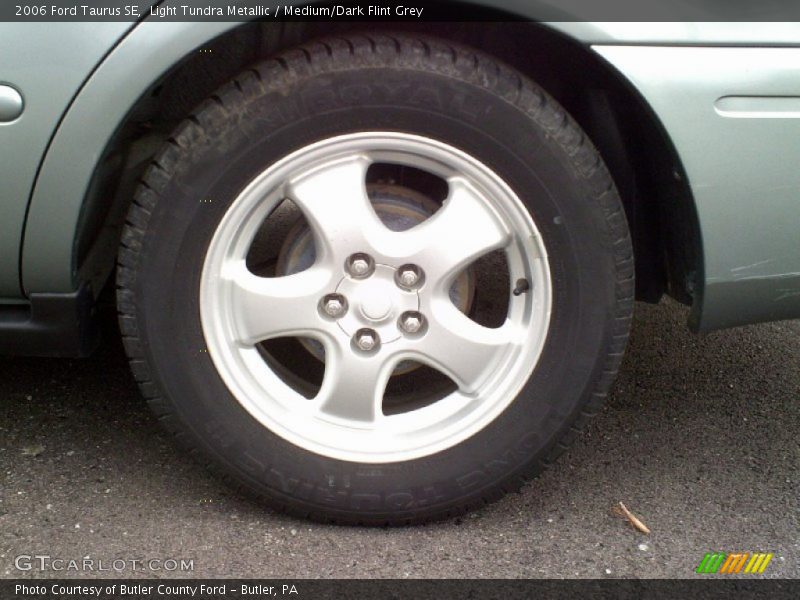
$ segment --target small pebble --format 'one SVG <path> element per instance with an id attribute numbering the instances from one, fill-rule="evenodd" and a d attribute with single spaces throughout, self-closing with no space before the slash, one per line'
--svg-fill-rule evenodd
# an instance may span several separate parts
<path id="1" fill-rule="evenodd" d="M 41 445 L 35 445 L 23 448 L 22 453 L 23 456 L 29 456 L 34 457 L 38 456 L 44 452 L 45 447 Z"/>

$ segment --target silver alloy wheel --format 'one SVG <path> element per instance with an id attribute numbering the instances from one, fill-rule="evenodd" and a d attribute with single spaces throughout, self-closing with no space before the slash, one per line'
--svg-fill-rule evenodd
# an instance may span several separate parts
<path id="1" fill-rule="evenodd" d="M 367 463 L 382 463 L 415 459 L 453 447 L 487 426 L 514 400 L 537 364 L 549 327 L 552 291 L 546 251 L 533 219 L 514 192 L 487 166 L 456 148 L 435 140 L 403 133 L 366 132 L 327 139 L 298 150 L 259 174 L 230 206 L 214 234 L 205 259 L 200 289 L 201 323 L 210 356 L 231 393 L 252 416 L 276 434 L 306 450 L 337 459 Z M 372 209 L 366 190 L 367 167 L 376 162 L 412 166 L 443 178 L 450 185 L 447 199 L 436 215 L 407 231 L 394 233 L 385 227 Z M 299 206 L 313 231 L 317 252 L 315 264 L 304 271 L 283 277 L 263 278 L 248 271 L 245 258 L 265 218 L 287 197 Z M 460 272 L 483 255 L 498 249 L 505 251 L 511 281 L 527 279 L 530 291 L 510 298 L 505 324 L 496 329 L 480 326 L 452 303 L 448 291 Z M 317 339 L 325 348 L 325 371 L 320 392 L 310 401 L 286 383 L 269 367 L 256 346 L 262 341 L 293 336 Z M 396 364 L 411 359 L 438 369 L 452 379 L 458 389 L 432 404 L 400 414 L 385 415 L 382 410 L 383 391 Z M 420 287 L 409 290 L 396 285 L 397 268 L 416 264 L 426 273 Z M 375 269 L 366 279 L 354 278 L 348 271 L 348 258 L 361 253 L 374 259 Z M 332 318 L 319 309 L 321 300 L 331 294 L 342 294 L 350 307 L 342 318 Z M 424 315 L 425 327 L 419 334 L 409 335 L 398 327 L 399 316 L 410 311 Z M 353 346 L 354 335 L 363 328 L 377 332 L 381 343 L 368 353 Z"/>

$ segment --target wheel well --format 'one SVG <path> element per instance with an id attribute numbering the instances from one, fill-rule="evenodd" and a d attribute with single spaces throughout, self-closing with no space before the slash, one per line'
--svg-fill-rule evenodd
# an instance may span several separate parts
<path id="1" fill-rule="evenodd" d="M 385 29 L 422 32 L 479 48 L 528 75 L 555 97 L 585 130 L 602 155 L 619 189 L 632 233 L 636 260 L 637 298 L 655 302 L 666 292 L 686 305 L 692 302 L 700 267 L 700 236 L 693 201 L 680 162 L 658 119 L 628 82 L 589 48 L 539 23 L 490 22 L 369 25 L 370 34 Z M 80 277 L 99 291 L 113 268 L 122 223 L 138 179 L 175 126 L 201 101 L 247 66 L 278 51 L 321 36 L 363 29 L 359 23 L 255 23 L 241 26 L 203 46 L 206 52 L 192 54 L 162 77 L 137 102 L 109 144 L 93 178 L 76 243 Z"/>

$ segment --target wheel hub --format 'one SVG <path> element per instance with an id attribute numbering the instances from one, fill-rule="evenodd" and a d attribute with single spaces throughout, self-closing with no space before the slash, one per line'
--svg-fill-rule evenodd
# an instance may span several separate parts
<path id="1" fill-rule="evenodd" d="M 359 307 L 362 315 L 367 319 L 377 323 L 386 320 L 395 310 L 396 304 L 391 297 L 391 292 L 387 287 L 380 284 L 371 284 L 365 286 L 363 297 L 359 302 Z"/>
<path id="2" fill-rule="evenodd" d="M 357 273 L 351 273 L 352 277 L 344 277 L 337 287 L 337 292 L 347 298 L 351 307 L 347 318 L 340 325 L 346 334 L 351 336 L 359 329 L 365 327 L 377 329 L 384 344 L 397 340 L 401 335 L 395 325 L 375 327 L 376 323 L 392 324 L 404 312 L 418 310 L 419 300 L 415 291 L 411 292 L 415 302 L 413 307 L 408 297 L 409 290 L 398 289 L 398 285 L 412 289 L 418 282 L 404 285 L 408 275 L 400 270 L 383 265 L 377 265 L 375 273 L 364 279 Z M 434 201 L 422 194 L 400 185 L 378 184 L 367 184 L 373 209 L 391 231 L 403 231 L 413 228 L 432 216 L 439 207 Z M 305 221 L 300 220 L 291 230 L 284 241 L 277 259 L 276 275 L 283 276 L 300 272 L 314 263 L 316 255 L 312 232 Z M 476 291 L 475 276 L 471 269 L 466 269 L 454 282 L 450 291 L 450 296 L 456 306 L 466 314 L 470 311 Z M 302 338 L 299 343 L 311 354 L 324 363 L 325 355 L 322 344 L 312 339 Z M 405 360 L 394 370 L 394 375 L 406 374 L 418 367 L 417 363 Z M 370 282 L 370 286 L 364 287 L 357 284 Z"/>
<path id="3" fill-rule="evenodd" d="M 373 274 L 367 279 L 356 279 L 346 276 L 339 283 L 335 292 L 348 299 L 348 302 L 353 308 L 337 321 L 345 336 L 352 337 L 359 330 L 365 328 L 373 329 L 379 334 L 382 344 L 388 344 L 399 339 L 401 335 L 396 322 L 400 314 L 409 311 L 418 311 L 420 302 L 417 292 L 402 289 L 395 284 L 396 269 L 390 266 L 377 264 Z"/>

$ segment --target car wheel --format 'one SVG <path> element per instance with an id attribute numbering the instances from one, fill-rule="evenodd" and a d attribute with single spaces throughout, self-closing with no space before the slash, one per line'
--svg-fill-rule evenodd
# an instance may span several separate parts
<path id="1" fill-rule="evenodd" d="M 633 302 L 633 264 L 630 240 L 620 199 L 601 158 L 575 122 L 534 82 L 478 51 L 426 37 L 399 35 L 326 39 L 279 55 L 242 74 L 195 110 L 174 133 L 147 170 L 128 215 L 118 260 L 118 297 L 122 334 L 135 376 L 158 417 L 203 460 L 280 511 L 341 523 L 400 524 L 459 514 L 516 489 L 559 455 L 598 409 L 616 373 L 627 338 Z"/>

